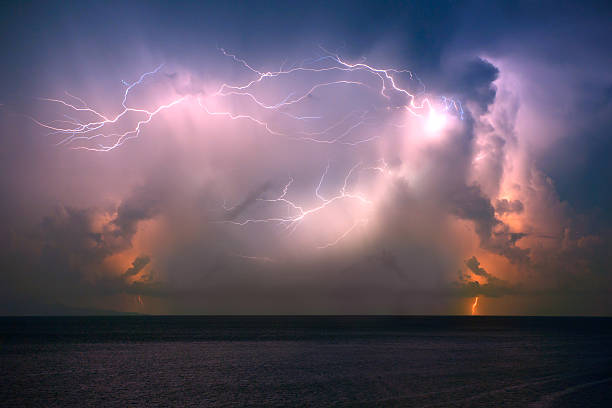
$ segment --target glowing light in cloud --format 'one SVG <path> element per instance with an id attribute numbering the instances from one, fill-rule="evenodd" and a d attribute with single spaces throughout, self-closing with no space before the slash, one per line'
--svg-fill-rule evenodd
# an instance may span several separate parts
<path id="1" fill-rule="evenodd" d="M 221 83 L 217 91 L 203 98 L 198 94 L 197 101 L 207 114 L 224 116 L 233 119 L 245 119 L 264 127 L 270 134 L 307 142 L 353 146 L 375 140 L 378 135 L 351 140 L 352 133 L 367 122 L 374 113 L 384 107 L 391 110 L 404 110 L 416 117 L 425 118 L 427 130 L 435 132 L 441 130 L 446 123 L 446 114 L 436 112 L 430 99 L 421 92 L 416 93 L 398 85 L 398 77 L 404 75 L 424 89 L 424 85 L 410 71 L 391 68 L 378 68 L 362 62 L 352 64 L 343 60 L 339 55 L 323 50 L 324 54 L 317 58 L 303 61 L 299 66 L 272 72 L 262 72 L 255 69 L 244 60 L 222 49 L 222 53 L 240 64 L 257 78 L 242 84 Z M 105 152 L 110 151 L 139 136 L 144 125 L 149 124 L 157 114 L 189 99 L 188 96 L 176 97 L 152 110 L 129 106 L 130 93 L 137 87 L 141 87 L 151 78 L 159 74 L 163 68 L 163 63 L 153 70 L 145 73 L 132 83 L 121 81 L 125 88 L 121 103 L 122 111 L 114 116 L 106 115 L 90 106 L 85 100 L 66 92 L 69 99 L 41 98 L 42 100 L 62 105 L 70 111 L 70 115 L 93 115 L 96 119 L 89 121 L 65 115 L 63 119 L 45 123 L 33 118 L 36 123 L 52 131 L 52 135 L 62 135 L 58 145 L 69 145 L 73 148 Z M 294 121 L 297 126 L 330 118 L 308 113 L 291 113 L 289 109 L 298 109 L 315 93 L 325 88 L 345 88 L 362 88 L 376 92 L 385 103 L 366 112 L 355 112 L 334 122 L 331 127 L 325 126 L 316 131 L 298 129 L 287 131 L 279 129 L 261 115 L 245 112 L 235 112 L 231 110 L 213 110 L 207 105 L 210 98 L 247 98 L 260 110 L 276 113 Z M 273 103 L 264 103 L 253 88 L 266 82 L 278 80 L 282 77 L 292 78 L 298 74 L 309 74 L 321 76 L 306 90 L 289 90 L 283 98 Z M 440 102 L 448 113 L 452 112 L 462 119 L 463 111 L 460 102 L 451 98 L 441 97 Z M 133 125 L 127 125 L 130 114 L 139 114 L 145 117 Z M 349 79 L 353 74 L 365 74 L 367 78 L 361 80 Z M 329 80 L 332 74 L 343 74 L 348 78 Z M 123 131 L 110 130 L 118 126 L 130 126 Z M 337 136 L 327 137 L 332 130 L 338 132 Z M 399 100 L 405 100 L 404 104 L 397 105 Z M 338 126 L 348 121 L 346 127 Z"/>
<path id="2" fill-rule="evenodd" d="M 435 109 L 430 109 L 429 115 L 427 116 L 425 128 L 429 133 L 438 133 L 444 129 L 447 123 L 448 118 L 446 114 L 436 112 Z"/>

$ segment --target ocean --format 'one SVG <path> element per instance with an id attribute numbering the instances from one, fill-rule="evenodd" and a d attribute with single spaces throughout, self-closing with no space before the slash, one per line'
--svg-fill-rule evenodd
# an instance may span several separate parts
<path id="1" fill-rule="evenodd" d="M 0 407 L 234 407 L 252 406 L 449 407 L 612 407 L 612 318 L 547 317 L 294 317 L 113 316 L 109 317 L 0 317 Z"/>

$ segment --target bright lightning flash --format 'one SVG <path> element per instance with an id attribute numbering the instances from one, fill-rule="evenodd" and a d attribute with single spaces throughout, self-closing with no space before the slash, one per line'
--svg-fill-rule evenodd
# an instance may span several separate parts
<path id="1" fill-rule="evenodd" d="M 437 112 L 433 109 L 431 109 L 426 120 L 425 130 L 430 133 L 438 133 L 444 129 L 447 123 L 447 118 L 446 114 Z"/>

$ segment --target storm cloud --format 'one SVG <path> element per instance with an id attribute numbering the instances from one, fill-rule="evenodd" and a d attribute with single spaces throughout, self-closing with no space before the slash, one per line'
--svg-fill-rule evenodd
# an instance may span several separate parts
<path id="1" fill-rule="evenodd" d="M 478 311 L 493 314 L 610 314 L 612 223 L 608 183 L 612 102 L 611 56 L 604 44 L 612 37 L 608 5 L 549 2 L 342 2 L 185 4 L 143 2 L 82 4 L 39 2 L 3 5 L 0 42 L 9 58 L 0 70 L 0 189 L 0 276 L 3 313 L 35 312 L 50 305 L 147 313 L 379 313 L 468 314 L 473 296 L 488 298 Z M 103 117 L 118 118 L 88 134 L 56 131 L 60 126 L 80 126 Z M 335 56 L 350 64 L 392 68 L 393 84 L 377 71 L 340 69 Z M 288 74 L 269 74 L 298 67 L 310 68 Z M 136 109 L 121 114 L 126 105 Z"/>

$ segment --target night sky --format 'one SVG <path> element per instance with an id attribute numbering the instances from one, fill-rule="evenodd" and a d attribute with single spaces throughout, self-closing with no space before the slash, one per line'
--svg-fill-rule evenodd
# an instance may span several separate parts
<path id="1" fill-rule="evenodd" d="M 57 314 L 113 311 L 161 314 L 471 314 L 479 314 L 612 315 L 612 192 L 609 181 L 612 171 L 612 8 L 604 2 L 464 1 L 203 2 L 22 2 L 6 2 L 1 6 L 0 131 L 0 314 Z"/>

